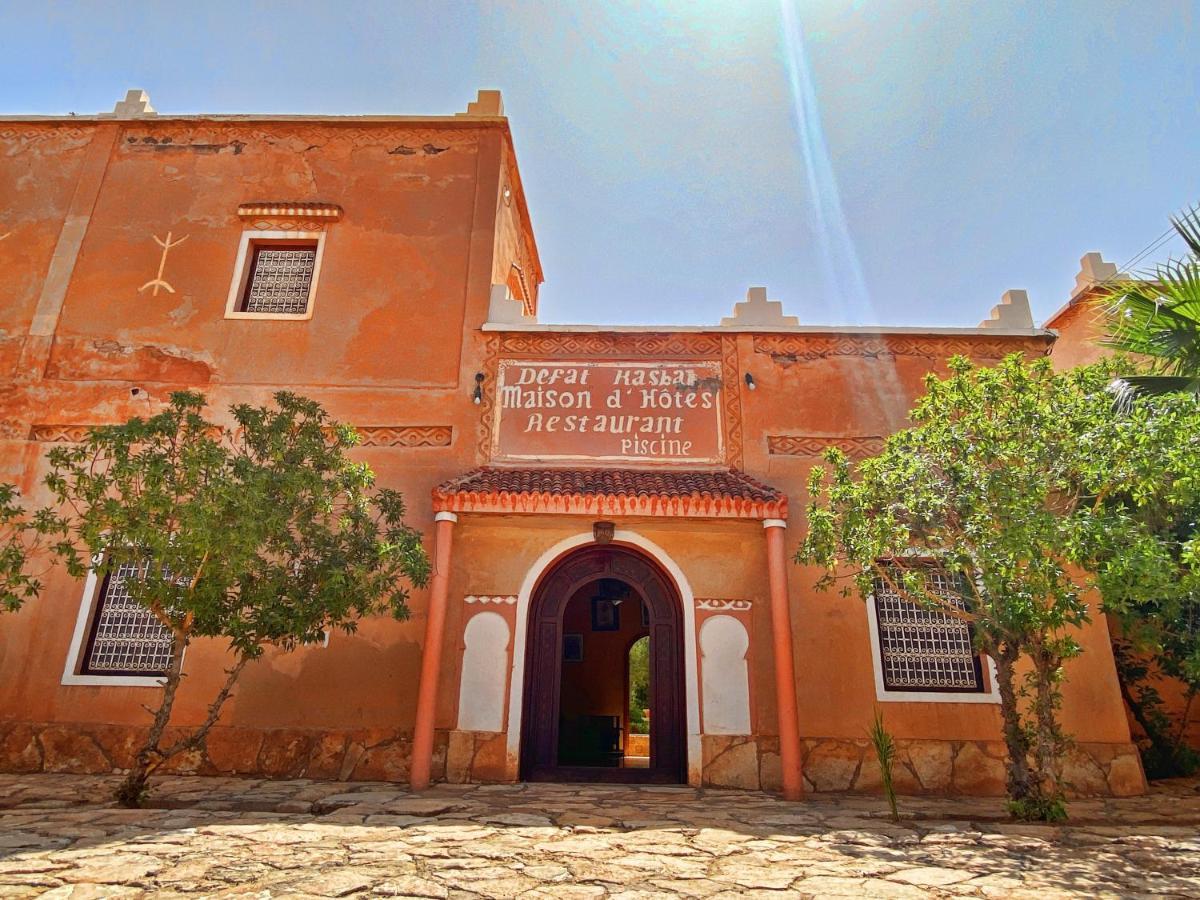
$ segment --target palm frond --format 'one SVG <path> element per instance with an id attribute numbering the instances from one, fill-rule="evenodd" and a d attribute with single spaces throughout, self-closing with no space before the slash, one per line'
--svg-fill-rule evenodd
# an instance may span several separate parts
<path id="1" fill-rule="evenodd" d="M 1171 224 L 1188 247 L 1192 256 L 1200 259 L 1200 206 L 1194 206 L 1185 212 L 1171 218 Z"/>
<path id="2" fill-rule="evenodd" d="M 1114 406 L 1122 413 L 1127 412 L 1139 398 L 1184 393 L 1200 397 L 1200 376 L 1158 375 L 1145 375 L 1143 376 L 1128 376 L 1116 379 L 1109 385 L 1109 390 L 1114 396 Z"/>
<path id="3" fill-rule="evenodd" d="M 1115 284 L 1096 299 L 1108 323 L 1108 337 L 1100 343 L 1108 348 L 1151 358 L 1164 373 L 1175 374 L 1200 373 L 1200 262 L 1188 260 L 1167 262 L 1158 266 L 1148 279 Z"/>

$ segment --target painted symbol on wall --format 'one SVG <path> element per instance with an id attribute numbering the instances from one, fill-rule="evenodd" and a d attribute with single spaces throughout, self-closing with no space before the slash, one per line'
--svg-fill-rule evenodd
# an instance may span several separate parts
<path id="1" fill-rule="evenodd" d="M 147 282 L 138 289 L 139 293 L 144 291 L 148 288 L 153 287 L 152 296 L 157 296 L 160 286 L 171 293 L 175 293 L 174 289 L 163 277 L 168 254 L 170 249 L 188 240 L 186 235 L 172 242 L 172 232 L 168 231 L 165 240 L 153 235 L 154 241 L 163 248 L 156 276 L 155 278 Z"/>

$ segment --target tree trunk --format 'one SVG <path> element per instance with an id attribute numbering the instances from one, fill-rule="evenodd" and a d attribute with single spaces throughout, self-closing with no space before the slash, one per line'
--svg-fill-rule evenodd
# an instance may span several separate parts
<path id="1" fill-rule="evenodd" d="M 1180 721 L 1179 727 L 1171 746 L 1172 760 L 1178 754 L 1183 743 L 1190 717 L 1192 705 L 1197 695 L 1197 689 L 1194 687 L 1189 687 L 1187 694 L 1187 700 Z"/>
<path id="2" fill-rule="evenodd" d="M 160 756 L 159 746 L 170 718 L 175 697 L 182 677 L 181 668 L 184 647 L 179 647 L 172 655 L 171 664 L 166 676 L 161 702 L 156 712 L 146 740 L 136 757 L 133 766 L 116 792 L 116 799 L 121 805 L 131 808 L 139 808 L 145 799 L 149 774 L 156 757 Z"/>
<path id="3" fill-rule="evenodd" d="M 1037 768 L 1036 774 L 1041 794 L 1044 798 L 1058 798 L 1062 792 L 1062 758 L 1065 743 L 1056 716 L 1059 699 L 1057 685 L 1058 671 L 1062 663 L 1062 657 L 1045 646 L 1038 646 L 1032 655 L 1034 668 L 1034 695 L 1033 708 L 1035 723 L 1035 743 L 1034 752 Z"/>
<path id="4" fill-rule="evenodd" d="M 1021 723 L 1015 684 L 1014 666 L 1020 651 L 1013 643 L 1003 642 L 992 656 L 996 666 L 997 684 L 1001 702 L 1001 713 L 1003 721 L 1003 733 L 1008 756 L 1006 786 L 1009 798 L 1014 801 L 1020 801 L 1030 796 L 1033 791 L 1029 767 L 1029 746 L 1027 737 Z"/>
<path id="5" fill-rule="evenodd" d="M 172 666 L 173 670 L 168 676 L 162 704 L 157 712 L 146 743 L 136 758 L 135 764 L 117 791 L 117 800 L 127 807 L 140 807 L 146 798 L 148 779 L 161 765 L 182 752 L 203 748 L 210 729 L 216 722 L 225 703 L 231 695 L 232 688 L 249 659 L 246 655 L 240 655 L 234 667 L 227 671 L 226 682 L 210 706 L 205 720 L 197 729 L 163 750 L 160 746 L 180 679 L 179 667 L 173 659 Z"/>

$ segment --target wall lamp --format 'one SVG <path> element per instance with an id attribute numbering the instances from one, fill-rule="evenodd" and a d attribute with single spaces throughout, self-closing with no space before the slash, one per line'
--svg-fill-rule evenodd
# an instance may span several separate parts
<path id="1" fill-rule="evenodd" d="M 482 400 L 482 384 L 485 378 L 484 373 L 478 371 L 475 375 L 475 386 L 472 395 L 473 403 L 478 406 Z"/>
<path id="2" fill-rule="evenodd" d="M 750 391 L 756 390 L 756 383 L 752 374 L 747 371 L 744 376 L 744 380 L 747 387 Z"/>

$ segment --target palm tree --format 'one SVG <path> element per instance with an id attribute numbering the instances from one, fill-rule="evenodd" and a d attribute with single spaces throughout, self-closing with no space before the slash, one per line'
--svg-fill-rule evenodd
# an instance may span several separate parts
<path id="1" fill-rule="evenodd" d="M 1139 395 L 1157 395 L 1182 392 L 1200 396 L 1200 210 L 1199 206 L 1171 219 L 1172 226 L 1185 243 L 1189 252 L 1186 257 L 1157 265 L 1150 278 L 1142 280 L 1123 280 L 1113 284 L 1096 299 L 1104 308 L 1108 324 L 1108 335 L 1103 346 L 1148 358 L 1151 366 L 1149 374 L 1124 377 L 1113 386 L 1120 403 L 1126 405 Z"/>

